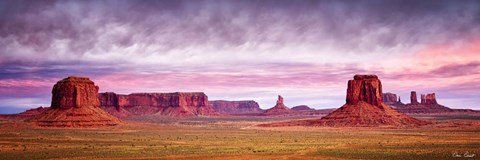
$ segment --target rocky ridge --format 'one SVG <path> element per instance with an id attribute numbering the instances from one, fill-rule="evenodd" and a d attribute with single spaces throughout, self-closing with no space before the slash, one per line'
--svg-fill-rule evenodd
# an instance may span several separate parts
<path id="1" fill-rule="evenodd" d="M 99 94 L 99 97 L 102 109 L 118 117 L 134 116 L 153 115 L 176 117 L 206 116 L 215 116 L 219 115 L 209 104 L 207 95 L 202 92 L 185 92 L 163 93 L 134 93 L 126 95 L 118 94 L 111 92 L 107 92 Z"/>
<path id="2" fill-rule="evenodd" d="M 220 113 L 235 115 L 238 114 L 261 113 L 265 111 L 259 107 L 259 104 L 255 101 L 251 100 L 237 101 L 215 100 L 213 101 L 209 101 L 209 105 L 216 111 Z"/>

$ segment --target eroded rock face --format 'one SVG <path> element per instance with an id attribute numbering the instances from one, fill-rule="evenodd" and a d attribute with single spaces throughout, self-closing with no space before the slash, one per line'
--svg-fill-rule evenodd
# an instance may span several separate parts
<path id="1" fill-rule="evenodd" d="M 75 107 L 79 108 L 80 107 L 91 106 L 95 107 L 99 107 L 100 103 L 98 97 L 98 90 L 99 90 L 98 86 L 95 86 L 93 82 L 88 78 L 84 77 L 78 77 L 72 76 L 59 81 L 53 86 L 52 92 L 52 98 L 51 107 L 54 108 L 66 108 L 64 109 Z"/>
<path id="2" fill-rule="evenodd" d="M 398 111 L 403 113 L 416 114 L 443 113 L 458 112 L 456 111 L 463 112 L 466 110 L 458 110 L 452 109 L 442 105 L 438 104 L 435 95 L 435 93 L 425 94 L 421 94 L 421 103 L 420 103 L 413 101 L 410 103 L 403 106 L 398 106 L 400 107 L 394 108 Z M 413 90 L 412 93 L 416 94 Z"/>
<path id="3" fill-rule="evenodd" d="M 393 93 L 384 93 L 383 96 L 383 102 L 388 105 L 395 107 L 400 107 L 404 105 L 406 105 L 401 102 L 401 100 L 399 96 L 397 101 L 397 95 Z"/>
<path id="4" fill-rule="evenodd" d="M 415 91 L 411 91 L 410 102 L 411 100 L 410 104 L 419 104 L 418 100 L 417 99 L 417 95 Z"/>
<path id="5" fill-rule="evenodd" d="M 298 113 L 292 110 L 286 106 L 284 104 L 284 100 L 282 96 L 278 95 L 278 98 L 275 106 L 271 108 L 266 110 L 264 113 L 264 115 L 269 116 L 287 115 L 294 115 Z"/>
<path id="6" fill-rule="evenodd" d="M 106 92 L 104 93 L 100 93 L 99 96 L 99 100 L 102 107 L 113 107 L 118 110 L 120 109 L 119 106 L 120 108 L 119 100 L 119 96 L 113 92 Z"/>
<path id="7" fill-rule="evenodd" d="M 380 81 L 376 75 L 355 75 L 353 80 L 349 80 L 348 83 L 347 95 L 346 100 L 347 104 L 354 105 L 361 101 L 365 102 L 372 105 L 381 107 L 382 101 L 383 103 L 382 89 L 382 85 Z"/>
<path id="8" fill-rule="evenodd" d="M 387 103 L 390 102 L 397 102 L 397 95 L 392 93 L 384 93 L 383 96 L 383 100 L 385 101 L 382 101 Z"/>
<path id="9" fill-rule="evenodd" d="M 421 104 L 428 104 L 426 105 L 433 104 L 437 104 L 436 97 L 435 98 L 435 93 L 431 93 L 429 94 L 425 94 L 427 95 L 421 94 Z"/>
<path id="10" fill-rule="evenodd" d="M 385 126 L 408 127 L 422 125 L 428 123 L 398 112 L 383 103 L 381 98 L 382 92 L 381 83 L 377 76 L 371 75 L 355 75 L 353 80 L 348 81 L 347 98 L 347 103 L 338 109 L 320 119 L 312 120 L 299 120 L 258 125 L 264 127 L 295 126 L 299 125 L 304 126 L 321 126 L 344 127 L 366 127 Z"/>
<path id="11" fill-rule="evenodd" d="M 157 114 L 160 115 L 177 117 L 192 116 L 213 116 L 218 114 L 208 103 L 208 97 L 202 92 L 186 92 L 164 93 L 134 93 L 127 95 L 116 94 L 111 92 L 101 93 L 99 97 L 103 109 L 114 115 L 121 116 L 128 116 Z M 115 107 L 115 110 L 110 109 Z"/>
<path id="12" fill-rule="evenodd" d="M 355 75 L 353 80 L 348 81 L 347 97 L 346 98 L 347 103 L 338 109 L 316 122 L 316 125 L 337 126 L 351 126 L 355 127 L 360 126 L 380 126 L 384 125 L 393 126 L 414 126 L 426 124 L 426 122 L 416 119 L 396 111 L 389 106 L 383 103 L 382 90 L 382 86 L 380 81 L 376 75 Z"/>
<path id="13" fill-rule="evenodd" d="M 119 124 L 121 121 L 99 108 L 100 104 L 98 97 L 98 92 L 99 88 L 89 78 L 72 76 L 56 82 L 52 90 L 52 98 L 51 107 L 35 116 L 32 121 L 36 122 L 38 126 L 47 127 L 87 127 L 110 126 Z"/>
<path id="14" fill-rule="evenodd" d="M 259 104 L 255 101 L 251 100 L 241 101 L 230 101 L 220 100 L 217 100 L 213 101 L 209 101 L 209 103 L 213 108 L 216 111 L 220 113 L 234 114 L 247 113 L 260 113 L 264 111 L 259 107 Z"/>

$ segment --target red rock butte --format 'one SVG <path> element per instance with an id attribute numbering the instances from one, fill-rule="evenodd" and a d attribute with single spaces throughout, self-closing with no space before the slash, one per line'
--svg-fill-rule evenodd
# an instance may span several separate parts
<path id="1" fill-rule="evenodd" d="M 209 101 L 209 105 L 213 107 L 216 111 L 220 113 L 231 114 L 239 114 L 258 113 L 263 113 L 264 111 L 260 108 L 258 103 L 257 102 L 252 100 L 236 101 L 216 100 L 212 101 Z"/>
<path id="2" fill-rule="evenodd" d="M 382 87 L 381 82 L 376 75 L 355 75 L 353 80 L 349 80 L 348 84 L 346 100 L 346 104 L 326 116 L 316 120 L 308 120 L 285 122 L 259 125 L 269 127 L 282 126 L 293 126 L 297 125 L 312 126 L 352 127 L 365 127 L 388 126 L 402 127 L 409 126 L 416 126 L 423 125 L 428 123 L 411 117 L 396 111 L 389 106 L 383 103 Z"/>
<path id="3" fill-rule="evenodd" d="M 99 87 L 94 84 L 89 78 L 71 76 L 59 81 L 55 84 L 52 90 L 52 98 L 51 107 L 45 111 L 31 119 L 32 121 L 37 123 L 37 125 L 44 127 L 87 127 L 110 126 L 121 123 L 119 119 L 107 113 L 99 108 L 100 104 L 98 97 L 98 93 Z"/>
<path id="4" fill-rule="evenodd" d="M 84 77 L 74 77 L 72 76 L 59 81 L 55 84 L 52 90 L 52 95 L 51 108 L 70 108 L 74 107 L 78 108 L 86 106 L 98 107 L 100 106 L 100 102 L 97 97 L 98 97 L 98 93 L 99 87 L 94 85 L 96 84 L 88 78 Z"/>
<path id="5" fill-rule="evenodd" d="M 266 110 L 263 114 L 263 115 L 267 116 L 271 116 L 288 115 L 297 114 L 297 112 L 291 109 L 284 105 L 284 100 L 282 96 L 278 95 L 278 98 L 275 106 L 271 108 Z"/>

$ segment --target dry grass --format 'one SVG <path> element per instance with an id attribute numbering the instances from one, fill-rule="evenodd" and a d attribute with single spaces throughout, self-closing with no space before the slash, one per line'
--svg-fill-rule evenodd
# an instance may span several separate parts
<path id="1" fill-rule="evenodd" d="M 91 129 L 58 129 L 33 127 L 17 120 L 0 120 L 0 159 L 150 159 L 297 159 L 460 159 L 452 157 L 452 153 L 457 152 L 462 154 L 466 152 L 477 154 L 473 159 L 478 159 L 480 152 L 480 127 L 477 120 L 456 120 L 456 123 L 443 123 L 427 127 L 407 129 L 372 128 L 340 128 L 318 127 L 297 127 L 263 128 L 253 127 L 257 124 L 281 119 L 252 119 L 244 117 L 224 118 L 199 118 L 171 120 L 151 117 L 144 117 L 150 123 L 138 122 L 141 118 L 119 126 Z"/>

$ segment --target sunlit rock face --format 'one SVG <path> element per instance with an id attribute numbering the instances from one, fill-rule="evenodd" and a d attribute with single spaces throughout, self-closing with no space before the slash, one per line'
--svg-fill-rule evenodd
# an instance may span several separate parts
<path id="1" fill-rule="evenodd" d="M 54 86 L 52 90 L 52 95 L 51 108 L 70 108 L 74 107 L 78 108 L 87 106 L 100 107 L 100 102 L 98 98 L 98 93 L 99 87 L 94 85 L 96 84 L 88 78 L 84 77 L 79 77 L 71 76 L 57 82 Z"/>

